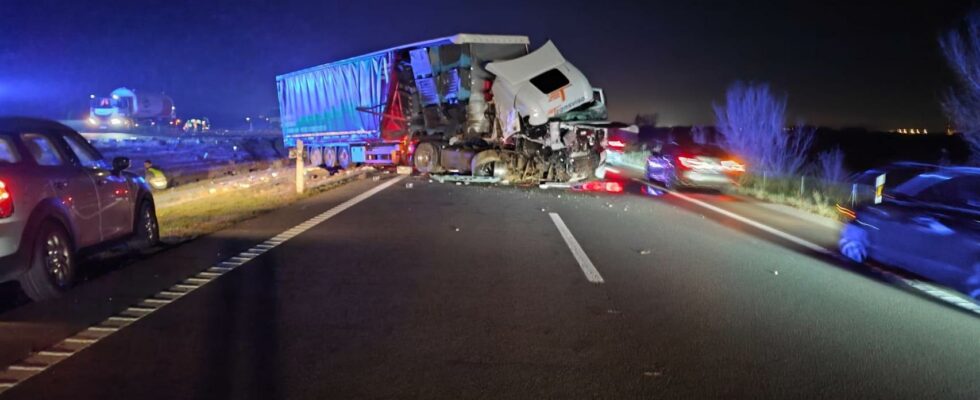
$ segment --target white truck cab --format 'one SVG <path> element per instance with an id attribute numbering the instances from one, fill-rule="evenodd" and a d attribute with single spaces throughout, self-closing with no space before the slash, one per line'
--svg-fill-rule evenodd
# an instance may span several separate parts
<path id="1" fill-rule="evenodd" d="M 537 126 L 545 124 L 553 118 L 594 100 L 593 89 L 584 74 L 571 64 L 567 62 L 552 42 L 548 41 L 540 48 L 523 57 L 511 60 L 492 62 L 487 65 L 486 69 L 497 77 L 492 89 L 499 121 L 505 138 L 521 131 L 520 119 L 525 117 L 530 125 Z"/>

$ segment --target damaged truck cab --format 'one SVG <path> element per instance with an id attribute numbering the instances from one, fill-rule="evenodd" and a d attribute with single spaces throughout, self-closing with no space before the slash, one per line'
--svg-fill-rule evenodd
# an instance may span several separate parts
<path id="1" fill-rule="evenodd" d="M 529 39 L 524 36 L 459 34 L 453 36 L 405 45 L 280 76 L 277 81 L 285 144 L 291 148 L 297 140 L 303 140 L 310 162 L 332 167 L 353 163 L 384 165 L 411 165 L 421 173 L 452 173 L 494 177 L 516 181 L 569 181 L 589 178 L 598 164 L 607 124 L 603 91 L 592 87 L 585 75 L 566 60 L 551 41 L 529 54 Z"/>

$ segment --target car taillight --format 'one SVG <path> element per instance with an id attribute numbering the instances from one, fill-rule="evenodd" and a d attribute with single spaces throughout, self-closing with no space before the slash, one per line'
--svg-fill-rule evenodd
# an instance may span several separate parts
<path id="1" fill-rule="evenodd" d="M 13 197 L 4 181 L 0 180 L 0 218 L 5 218 L 9 217 L 13 214 L 14 208 Z"/>
<path id="2" fill-rule="evenodd" d="M 609 140 L 607 143 L 607 148 L 610 150 L 622 152 L 625 148 L 626 147 L 626 143 L 622 141 L 618 140 Z"/>
<path id="3" fill-rule="evenodd" d="M 745 166 L 738 162 L 733 160 L 727 160 L 721 162 L 723 169 L 728 172 L 745 172 Z"/>
<path id="4" fill-rule="evenodd" d="M 678 165 L 683 169 L 693 169 L 701 167 L 702 163 L 698 160 L 694 158 L 682 156 L 677 156 Z"/>

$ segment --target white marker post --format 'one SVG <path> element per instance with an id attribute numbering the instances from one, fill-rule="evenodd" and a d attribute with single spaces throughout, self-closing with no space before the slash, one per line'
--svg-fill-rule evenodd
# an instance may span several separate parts
<path id="1" fill-rule="evenodd" d="M 296 145 L 295 150 L 296 162 L 295 166 L 296 170 L 296 192 L 301 195 L 305 189 L 305 173 L 304 150 L 304 145 L 302 139 L 296 139 Z"/>
<path id="2" fill-rule="evenodd" d="M 875 195 L 874 204 L 880 204 L 883 199 L 883 188 L 885 184 L 886 180 L 886 174 L 881 174 L 876 178 L 875 189 Z"/>

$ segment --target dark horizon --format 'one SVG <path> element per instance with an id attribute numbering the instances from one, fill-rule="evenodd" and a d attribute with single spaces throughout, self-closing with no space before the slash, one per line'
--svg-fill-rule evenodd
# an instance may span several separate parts
<path id="1" fill-rule="evenodd" d="M 631 122 L 636 114 L 659 113 L 661 125 L 714 124 L 711 103 L 723 100 L 725 88 L 736 80 L 766 82 L 789 99 L 788 121 L 835 127 L 863 126 L 871 129 L 924 128 L 941 132 L 947 122 L 939 104 L 942 94 L 954 81 L 942 58 L 936 37 L 969 12 L 971 1 L 935 2 L 918 1 L 900 5 L 840 2 L 789 5 L 758 1 L 731 4 L 655 2 L 651 4 L 589 7 L 590 3 L 523 4 L 511 1 L 494 2 L 494 7 L 474 7 L 455 3 L 419 5 L 335 2 L 308 5 L 301 1 L 219 1 L 202 4 L 184 0 L 116 4 L 82 1 L 72 2 L 5 0 L 0 21 L 7 29 L 0 42 L 0 114 L 20 114 L 62 119 L 85 113 L 89 94 L 104 95 L 119 85 L 172 95 L 181 118 L 208 116 L 219 125 L 231 125 L 240 118 L 267 113 L 276 107 L 275 75 L 406 43 L 463 32 L 529 35 L 535 48 L 549 39 L 599 87 L 606 89 L 612 120 Z"/>

